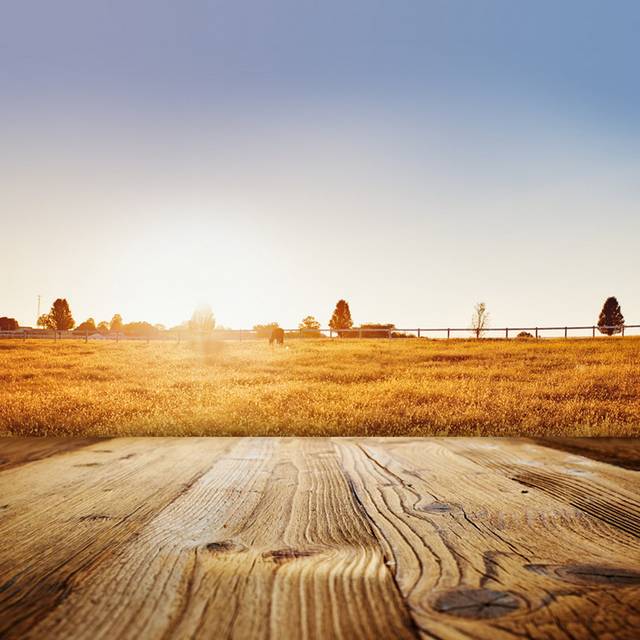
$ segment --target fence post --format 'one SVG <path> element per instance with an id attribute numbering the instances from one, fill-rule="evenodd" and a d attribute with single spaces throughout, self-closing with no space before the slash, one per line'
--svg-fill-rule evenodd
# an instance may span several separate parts
<path id="1" fill-rule="evenodd" d="M 85 343 L 89 342 L 88 341 L 88 330 L 85 330 Z"/>
<path id="2" fill-rule="evenodd" d="M 567 338 L 568 336 L 568 327 L 565 327 L 564 330 L 564 337 Z"/>
<path id="3" fill-rule="evenodd" d="M 331 327 L 329 330 L 329 336 L 331 340 L 332 336 L 333 331 Z"/>
<path id="4" fill-rule="evenodd" d="M 505 330 L 505 338 L 508 339 L 509 337 L 509 330 L 507 327 Z"/>
<path id="5" fill-rule="evenodd" d="M 359 328 L 359 339 L 363 338 L 362 337 L 362 330 L 363 329 Z"/>
<path id="6" fill-rule="evenodd" d="M 592 337 L 595 338 L 595 331 L 596 329 L 595 324 L 592 328 Z"/>
<path id="7" fill-rule="evenodd" d="M 624 337 L 625 333 L 625 326 L 623 323 L 621 331 L 621 336 Z"/>
<path id="8" fill-rule="evenodd" d="M 420 338 L 420 328 L 418 328 L 417 331 L 417 337 Z"/>
<path id="9" fill-rule="evenodd" d="M 538 339 L 539 337 L 538 331 L 538 327 L 536 327 L 535 330 L 535 338 Z"/>
<path id="10" fill-rule="evenodd" d="M 449 327 L 447 330 L 447 339 L 451 338 L 450 337 L 450 331 L 451 331 Z"/>

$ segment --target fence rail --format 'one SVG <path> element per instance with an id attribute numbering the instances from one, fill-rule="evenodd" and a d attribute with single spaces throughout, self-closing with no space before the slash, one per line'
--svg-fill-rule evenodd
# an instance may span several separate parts
<path id="1" fill-rule="evenodd" d="M 468 337 L 491 337 L 496 333 L 498 338 L 507 339 L 515 338 L 519 332 L 529 332 L 534 338 L 555 337 L 590 337 L 586 335 L 576 335 L 575 331 L 588 332 L 592 338 L 605 334 L 608 329 L 623 337 L 629 334 L 629 330 L 640 329 L 640 324 L 626 324 L 622 325 L 600 327 L 596 325 L 564 326 L 483 328 L 479 336 L 473 328 L 461 328 L 457 327 L 437 328 L 356 327 L 339 330 L 329 328 L 311 329 L 283 329 L 288 337 L 349 338 L 353 339 L 372 338 L 443 338 L 445 333 L 447 339 L 464 334 Z M 30 340 L 34 339 L 79 340 L 141 341 L 179 341 L 187 339 L 193 335 L 186 331 L 169 331 L 147 336 L 126 336 L 122 334 L 104 334 L 80 332 L 60 332 L 31 329 L 22 329 L 15 331 L 0 331 L 0 339 L 13 339 Z M 240 340 L 263 339 L 268 337 L 264 330 L 246 329 L 215 329 L 210 335 L 222 340 Z M 561 332 L 560 336 L 543 335 L 550 331 Z"/>

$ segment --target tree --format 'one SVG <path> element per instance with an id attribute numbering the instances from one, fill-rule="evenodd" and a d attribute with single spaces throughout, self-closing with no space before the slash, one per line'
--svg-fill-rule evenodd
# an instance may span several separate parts
<path id="1" fill-rule="evenodd" d="M 115 314 L 112 319 L 110 325 L 110 331 L 116 333 L 121 333 L 123 330 L 123 322 L 122 318 L 120 314 Z"/>
<path id="2" fill-rule="evenodd" d="M 476 338 L 479 338 L 483 336 L 489 323 L 489 314 L 486 309 L 486 306 L 484 302 L 480 302 L 475 305 L 474 311 L 471 322 L 472 330 Z"/>
<path id="3" fill-rule="evenodd" d="M 50 328 L 49 315 L 47 314 L 41 314 L 37 320 L 37 326 L 41 327 L 43 329 L 48 329 Z"/>
<path id="4" fill-rule="evenodd" d="M 207 333 L 211 331 L 215 328 L 215 319 L 211 307 L 205 304 L 200 306 L 195 310 L 189 323 L 189 329 L 194 332 L 198 332 Z"/>
<path id="5" fill-rule="evenodd" d="M 299 327 L 302 337 L 319 337 L 321 334 L 320 330 L 321 326 L 320 322 L 316 320 L 314 316 L 306 316 L 299 325 Z"/>
<path id="6" fill-rule="evenodd" d="M 69 305 L 66 299 L 56 299 L 54 302 L 48 315 L 48 327 L 57 331 L 67 331 L 73 329 L 75 322 L 72 316 Z"/>
<path id="7" fill-rule="evenodd" d="M 97 327 L 97 331 L 102 334 L 104 335 L 109 333 L 109 325 L 106 321 L 102 321 L 98 323 Z"/>
<path id="8" fill-rule="evenodd" d="M 19 329 L 19 325 L 17 321 L 13 318 L 5 317 L 0 317 L 0 331 L 14 331 Z"/>
<path id="9" fill-rule="evenodd" d="M 149 323 L 142 321 L 133 322 L 123 325 L 122 330 L 126 336 L 143 337 L 151 337 L 157 335 L 158 329 Z"/>
<path id="10" fill-rule="evenodd" d="M 608 297 L 605 301 L 599 316 L 598 323 L 599 332 L 610 336 L 621 332 L 624 324 L 624 320 L 619 303 L 615 297 Z"/>
<path id="11" fill-rule="evenodd" d="M 337 331 L 340 336 L 340 330 L 350 329 L 353 325 L 353 323 L 348 303 L 344 299 L 340 299 L 337 304 L 329 323 L 330 328 Z"/>
<path id="12" fill-rule="evenodd" d="M 90 317 L 75 328 L 74 332 L 81 332 L 92 333 L 96 332 L 96 327 L 94 319 Z"/>

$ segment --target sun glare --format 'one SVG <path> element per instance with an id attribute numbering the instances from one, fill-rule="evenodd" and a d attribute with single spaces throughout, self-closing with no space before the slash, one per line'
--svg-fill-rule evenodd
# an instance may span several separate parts
<path id="1" fill-rule="evenodd" d="M 169 326 L 174 326 L 188 319 L 195 308 L 203 304 L 210 304 L 213 308 L 218 324 L 237 327 L 247 327 L 260 320 L 256 315 L 256 299 L 261 299 L 268 282 L 277 277 L 278 265 L 270 256 L 273 250 L 268 237 L 239 230 L 236 225 L 200 222 L 196 224 L 185 222 L 159 226 L 134 242 L 122 254 L 121 267 L 134 276 L 126 281 L 118 294 L 125 315 L 152 319 Z"/>

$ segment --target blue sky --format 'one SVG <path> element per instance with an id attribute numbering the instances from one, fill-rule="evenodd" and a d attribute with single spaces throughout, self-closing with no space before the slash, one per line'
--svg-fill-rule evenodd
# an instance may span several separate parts
<path id="1" fill-rule="evenodd" d="M 355 322 L 377 321 L 408 325 L 465 325 L 476 301 L 486 301 L 495 324 L 593 323 L 604 297 L 617 294 L 628 321 L 640 322 L 638 233 L 640 229 L 640 84 L 638 80 L 640 6 L 632 2 L 387 1 L 297 2 L 25 2 L 3 5 L 0 23 L 0 167 L 5 182 L 0 192 L 0 251 L 5 258 L 5 276 L 0 282 L 1 313 L 32 324 L 39 292 L 48 306 L 54 297 L 67 296 L 79 321 L 90 315 L 102 320 L 119 311 L 126 319 L 177 324 L 199 303 L 209 301 L 222 324 L 242 327 L 273 320 L 291 326 L 311 312 L 325 324 L 338 297 L 350 299 Z"/>

